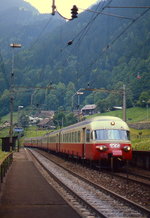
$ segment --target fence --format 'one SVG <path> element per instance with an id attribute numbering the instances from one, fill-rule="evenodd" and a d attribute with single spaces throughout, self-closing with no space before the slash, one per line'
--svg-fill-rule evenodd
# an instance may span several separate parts
<path id="1" fill-rule="evenodd" d="M 9 168 L 13 160 L 13 153 L 10 153 L 10 154 L 6 156 L 4 160 L 1 162 L 0 163 L 0 183 L 2 183 L 7 171 Z"/>

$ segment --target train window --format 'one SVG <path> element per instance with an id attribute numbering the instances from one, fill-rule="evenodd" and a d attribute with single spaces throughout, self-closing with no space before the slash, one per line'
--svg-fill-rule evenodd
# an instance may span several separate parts
<path id="1" fill-rule="evenodd" d="M 67 142 L 69 142 L 69 133 L 67 133 Z"/>
<path id="2" fill-rule="evenodd" d="M 77 132 L 75 132 L 75 142 L 79 141 L 78 140 L 77 136 Z"/>
<path id="3" fill-rule="evenodd" d="M 94 132 L 92 130 L 91 135 L 91 140 L 95 139 L 94 138 L 93 135 L 94 137 Z"/>
<path id="4" fill-rule="evenodd" d="M 127 137 L 129 141 L 130 139 L 130 133 L 131 132 L 127 131 Z"/>
<path id="5" fill-rule="evenodd" d="M 72 142 L 74 142 L 74 133 L 72 131 L 71 136 Z"/>
<path id="6" fill-rule="evenodd" d="M 90 130 L 88 128 L 86 131 L 86 141 L 89 142 L 90 142 Z"/>
<path id="7" fill-rule="evenodd" d="M 130 139 L 129 135 L 129 131 L 124 130 L 110 129 L 101 130 L 103 129 L 99 130 L 95 130 L 94 133 L 95 131 L 95 140 L 128 140 Z"/>

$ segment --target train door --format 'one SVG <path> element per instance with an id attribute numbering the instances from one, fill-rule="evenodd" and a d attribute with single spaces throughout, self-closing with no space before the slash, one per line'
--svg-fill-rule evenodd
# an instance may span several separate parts
<path id="1" fill-rule="evenodd" d="M 60 148 L 61 138 L 61 132 L 60 130 L 58 137 L 58 152 L 60 152 Z"/>
<path id="2" fill-rule="evenodd" d="M 83 152 L 82 157 L 85 158 L 86 156 L 86 128 L 83 128 L 83 132 L 82 130 L 83 136 L 82 135 L 83 139 L 82 137 L 83 142 Z"/>
<path id="3" fill-rule="evenodd" d="M 49 140 L 49 136 L 47 136 L 47 143 L 46 150 L 48 151 Z"/>
<path id="4" fill-rule="evenodd" d="M 56 137 L 56 152 L 59 152 L 59 134 L 57 134 Z"/>
<path id="5" fill-rule="evenodd" d="M 59 132 L 56 136 L 56 152 L 60 152 L 60 144 L 61 136 L 61 132 Z"/>

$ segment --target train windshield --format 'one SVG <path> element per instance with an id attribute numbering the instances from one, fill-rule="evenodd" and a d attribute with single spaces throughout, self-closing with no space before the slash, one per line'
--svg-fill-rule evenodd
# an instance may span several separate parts
<path id="1" fill-rule="evenodd" d="M 95 140 L 130 140 L 130 138 L 129 131 L 124 130 L 110 129 L 101 129 L 99 130 L 94 130 L 94 135 Z"/>

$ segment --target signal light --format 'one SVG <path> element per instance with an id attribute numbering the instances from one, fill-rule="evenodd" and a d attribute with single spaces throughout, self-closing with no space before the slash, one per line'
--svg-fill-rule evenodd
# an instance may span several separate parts
<path id="1" fill-rule="evenodd" d="M 75 5 L 74 4 L 72 10 L 71 8 L 72 19 L 77 18 L 78 10 L 77 6 Z"/>

